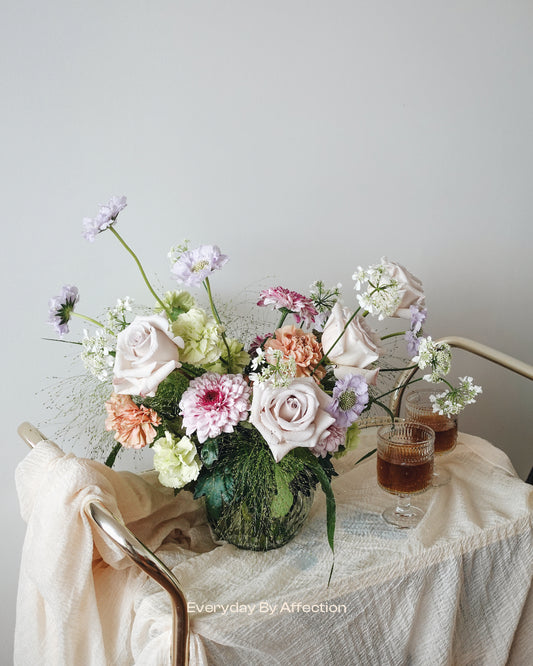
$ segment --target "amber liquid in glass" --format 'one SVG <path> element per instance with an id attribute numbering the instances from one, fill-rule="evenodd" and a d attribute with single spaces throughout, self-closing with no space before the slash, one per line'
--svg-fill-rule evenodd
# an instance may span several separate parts
<path id="1" fill-rule="evenodd" d="M 416 416 L 412 416 L 413 419 L 428 426 L 434 430 L 435 434 L 434 450 L 436 454 L 444 453 L 454 449 L 457 441 L 457 420 L 436 414 L 424 415 L 417 414 Z"/>
<path id="2" fill-rule="evenodd" d="M 433 471 L 433 460 L 431 459 L 420 462 L 402 461 L 400 457 L 395 456 L 389 460 L 383 458 L 378 455 L 377 462 L 377 477 L 378 483 L 381 487 L 389 492 L 396 494 L 408 495 L 418 493 L 426 490 L 431 483 Z"/>

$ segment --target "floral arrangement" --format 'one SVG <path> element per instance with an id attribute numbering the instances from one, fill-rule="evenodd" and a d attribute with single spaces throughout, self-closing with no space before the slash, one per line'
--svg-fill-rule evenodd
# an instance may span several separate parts
<path id="1" fill-rule="evenodd" d="M 353 275 L 358 305 L 350 310 L 343 304 L 340 284 L 330 288 L 317 280 L 307 296 L 277 285 L 259 292 L 256 306 L 279 311 L 279 321 L 273 332 L 257 331 L 257 337 L 248 344 L 230 336 L 218 313 L 209 279 L 229 261 L 214 244 L 190 249 L 187 242 L 170 250 L 170 275 L 180 288 L 157 295 L 138 258 L 116 229 L 117 218 L 127 203 L 125 197 L 113 197 L 95 216 L 83 220 L 83 236 L 90 242 L 107 229 L 133 257 L 155 302 L 154 308 L 134 317 L 131 298 L 121 299 L 107 311 L 104 322 L 77 312 L 79 293 L 75 286 L 65 286 L 49 304 L 49 320 L 61 338 L 69 332 L 69 320 L 76 315 L 91 324 L 81 341 L 81 357 L 86 369 L 102 382 L 110 383 L 105 426 L 117 441 L 106 462 L 111 466 L 120 448 L 153 448 L 153 464 L 163 486 L 191 490 L 197 498 L 205 497 L 207 513 L 216 534 L 240 546 L 262 549 L 283 545 L 291 535 L 284 529 L 289 515 L 297 529 L 304 520 L 316 485 L 320 484 L 327 497 L 328 536 L 333 549 L 335 503 L 331 485 L 335 459 L 357 444 L 358 421 L 375 404 L 391 415 L 377 386 L 386 337 L 403 335 L 412 365 L 426 370 L 425 380 L 447 384 L 447 391 L 434 395 L 434 410 L 443 413 L 457 413 L 481 392 L 470 377 L 461 378 L 456 388 L 444 378 L 450 371 L 451 349 L 422 334 L 426 313 L 422 283 L 401 265 L 385 259 L 367 269 L 358 268 Z M 381 336 L 368 324 L 371 318 L 403 318 L 410 323 L 407 331 Z M 210 310 L 202 308 L 190 290 L 204 287 Z"/>

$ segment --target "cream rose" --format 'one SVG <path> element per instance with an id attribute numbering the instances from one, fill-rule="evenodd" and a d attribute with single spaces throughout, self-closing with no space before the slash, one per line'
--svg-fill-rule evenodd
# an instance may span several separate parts
<path id="1" fill-rule="evenodd" d="M 249 420 L 257 428 L 268 444 L 277 463 L 292 449 L 298 447 L 314 448 L 324 438 L 329 435 L 328 428 L 334 424 L 335 420 L 326 410 L 333 400 L 320 389 L 313 379 L 305 377 L 296 379 L 287 387 L 277 388 L 267 382 L 254 385 L 251 411 Z"/>
<path id="2" fill-rule="evenodd" d="M 336 342 L 352 314 L 337 302 L 334 306 L 322 333 L 322 347 L 329 360 L 335 365 L 334 372 L 336 377 L 340 378 L 350 374 L 359 374 L 364 376 L 368 383 L 375 384 L 379 369 L 371 370 L 365 370 L 366 367 L 378 359 L 381 351 L 379 344 L 379 339 L 366 323 L 364 318 L 357 316 L 351 321 L 341 338 Z"/>
<path id="3" fill-rule="evenodd" d="M 115 393 L 153 397 L 160 383 L 176 368 L 180 367 L 179 356 L 179 347 L 183 347 L 183 340 L 178 337 L 172 337 L 168 329 L 168 322 L 163 316 L 137 316 L 134 321 L 117 336 L 117 343 L 113 384 Z"/>
<path id="4" fill-rule="evenodd" d="M 410 319 L 410 306 L 415 305 L 420 308 L 424 307 L 425 301 L 422 282 L 405 268 L 396 262 L 390 261 L 384 256 L 381 260 L 381 264 L 385 267 L 387 272 L 390 277 L 398 282 L 399 286 L 400 301 L 397 308 L 392 316 L 403 318 Z"/>

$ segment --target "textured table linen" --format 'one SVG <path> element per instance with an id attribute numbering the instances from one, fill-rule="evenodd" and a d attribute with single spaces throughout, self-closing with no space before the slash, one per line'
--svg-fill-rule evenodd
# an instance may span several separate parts
<path id="1" fill-rule="evenodd" d="M 87 502 L 98 496 L 173 569 L 187 595 L 191 620 L 191 664 L 271 665 L 428 664 L 529 665 L 533 646 L 533 488 L 518 479 L 506 455 L 485 441 L 462 433 L 455 451 L 439 459 L 452 475 L 452 483 L 415 497 L 428 513 L 416 530 L 400 530 L 384 523 L 380 514 L 395 498 L 376 487 L 375 456 L 355 467 L 352 463 L 375 446 L 375 429 L 363 430 L 359 448 L 336 465 L 340 475 L 333 481 L 337 502 L 334 574 L 329 588 L 327 582 L 332 559 L 326 538 L 324 495 L 318 491 L 308 523 L 288 546 L 264 554 L 213 543 L 200 506 L 184 492 L 176 498 L 156 485 L 154 475 L 139 476 L 107 470 L 97 463 L 66 456 L 50 442 L 43 442 L 18 466 L 17 481 L 22 513 L 29 526 L 21 563 L 14 662 L 19 666 L 29 664 L 167 664 L 169 660 L 170 605 L 166 594 L 95 536 L 98 550 L 91 548 L 94 529 L 85 514 Z"/>

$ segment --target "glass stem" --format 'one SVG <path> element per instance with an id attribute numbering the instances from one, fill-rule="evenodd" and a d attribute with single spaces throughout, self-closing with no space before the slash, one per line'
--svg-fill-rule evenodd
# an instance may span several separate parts
<path id="1" fill-rule="evenodd" d="M 410 516 L 412 512 L 411 511 L 411 500 L 410 495 L 401 495 L 398 497 L 397 504 L 396 513 L 400 514 L 403 516 Z"/>

